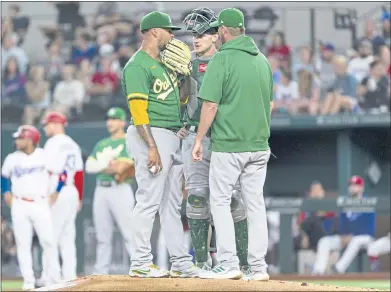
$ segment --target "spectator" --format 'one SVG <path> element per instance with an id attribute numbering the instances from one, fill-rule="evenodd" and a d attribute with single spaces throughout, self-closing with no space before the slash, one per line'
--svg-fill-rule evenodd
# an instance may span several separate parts
<path id="1" fill-rule="evenodd" d="M 87 59 L 83 59 L 80 64 L 79 69 L 76 74 L 76 79 L 80 81 L 84 84 L 85 92 L 89 92 L 92 86 L 92 76 L 93 72 L 91 64 L 89 60 Z M 86 94 L 85 98 L 84 103 L 87 103 L 90 99 L 89 95 Z"/>
<path id="2" fill-rule="evenodd" d="M 48 57 L 47 60 L 45 64 L 45 69 L 50 86 L 51 91 L 53 91 L 55 86 L 61 79 L 61 71 L 64 64 L 64 62 L 62 54 L 60 54 L 60 44 L 55 41 L 51 41 L 47 46 Z"/>
<path id="3" fill-rule="evenodd" d="M 359 98 L 359 105 L 361 109 L 365 112 L 376 114 L 389 112 L 390 103 L 389 92 L 389 80 L 385 74 L 385 71 L 383 65 L 379 60 L 376 60 L 371 63 L 370 68 L 370 75 L 364 78 L 361 83 L 357 90 L 357 94 Z"/>
<path id="4" fill-rule="evenodd" d="M 126 63 L 127 63 L 134 53 L 134 50 L 129 46 L 123 46 L 119 48 L 118 56 L 119 66 L 121 70 L 125 67 Z"/>
<path id="5" fill-rule="evenodd" d="M 312 73 L 314 72 L 314 68 L 312 60 L 312 57 L 311 48 L 307 46 L 300 48 L 300 61 L 297 63 L 293 65 L 293 78 L 296 82 L 298 77 L 297 75 L 299 70 L 304 69 L 311 73 Z"/>
<path id="6" fill-rule="evenodd" d="M 276 91 L 276 87 L 280 84 L 282 76 L 281 70 L 279 68 L 279 60 L 274 56 L 269 56 L 268 58 L 271 68 L 273 76 L 274 94 Z"/>
<path id="7" fill-rule="evenodd" d="M 331 43 L 326 43 L 321 46 L 321 59 L 317 61 L 316 68 L 317 73 L 318 71 L 320 82 L 320 98 L 323 99 L 326 95 L 329 89 L 333 84 L 336 77 L 333 64 L 333 60 L 335 53 L 335 46 Z"/>
<path id="8" fill-rule="evenodd" d="M 367 40 L 364 40 L 360 43 L 359 48 L 359 54 L 358 56 L 354 58 L 349 62 L 348 69 L 349 74 L 353 75 L 359 83 L 363 80 L 362 79 L 368 75 L 370 70 L 370 64 L 374 59 L 373 55 L 372 54 L 372 46 L 371 42 Z"/>
<path id="9" fill-rule="evenodd" d="M 272 45 L 268 48 L 267 53 L 268 56 L 275 56 L 280 62 L 280 66 L 281 68 L 285 68 L 286 70 L 290 70 L 291 53 L 290 47 L 286 44 L 284 32 L 276 32 L 273 37 L 272 41 Z"/>
<path id="10" fill-rule="evenodd" d="M 82 109 L 83 100 L 85 95 L 85 90 L 84 86 L 82 82 L 74 78 L 75 69 L 73 65 L 68 64 L 63 67 L 62 74 L 63 80 L 56 85 L 53 95 L 53 105 L 52 110 L 60 111 L 66 115 L 70 115 L 72 109 L 76 109 L 77 113 L 81 113 Z"/>
<path id="11" fill-rule="evenodd" d="M 310 249 L 316 252 L 318 242 L 323 236 L 327 235 L 331 235 L 335 233 L 336 227 L 335 213 L 329 212 L 320 211 L 318 212 L 301 212 L 299 216 L 298 221 L 300 225 L 300 234 L 295 239 L 295 250 L 304 249 Z M 311 199 L 323 199 L 325 196 L 325 191 L 322 185 L 319 181 L 315 181 L 311 184 L 308 196 Z"/>
<path id="12" fill-rule="evenodd" d="M 68 40 L 73 40 L 74 32 L 79 28 L 85 26 L 85 22 L 84 17 L 80 15 L 79 10 L 80 6 L 80 2 L 74 1 L 63 1 L 59 2 L 55 2 L 49 3 L 57 9 L 57 24 L 44 25 L 40 27 L 42 31 L 49 39 L 51 41 L 55 40 L 60 34 L 65 33 L 72 38 Z"/>
<path id="13" fill-rule="evenodd" d="M 353 76 L 347 72 L 347 59 L 343 56 L 336 56 L 334 59 L 334 69 L 336 73 L 336 78 L 325 99 L 321 112 L 322 115 L 332 114 L 336 114 L 341 112 L 341 110 L 350 112 L 355 111 L 358 109 L 357 105 L 356 92 L 358 84 L 357 80 Z"/>
<path id="14" fill-rule="evenodd" d="M 359 48 L 363 41 L 366 41 L 370 43 L 371 47 L 371 53 L 372 51 L 375 56 L 376 54 L 377 56 L 379 47 L 385 44 L 385 41 L 383 37 L 377 34 L 376 29 L 376 25 L 374 21 L 370 19 L 366 19 L 364 23 L 364 35 L 359 41 L 357 48 L 355 48 L 359 50 Z"/>
<path id="15" fill-rule="evenodd" d="M 120 21 L 120 16 L 118 4 L 117 2 L 101 2 L 98 7 L 97 10 L 94 21 L 93 20 L 93 25 L 95 29 L 99 28 L 101 26 L 109 24 L 113 24 Z"/>
<path id="16" fill-rule="evenodd" d="M 6 35 L 11 34 L 11 36 L 13 32 L 12 21 L 8 18 L 2 18 L 1 23 L 1 41 L 3 44 Z"/>
<path id="17" fill-rule="evenodd" d="M 29 80 L 26 85 L 26 90 L 28 103 L 25 107 L 24 112 L 24 124 L 34 125 L 37 118 L 40 118 L 44 111 L 50 104 L 50 84 L 45 79 L 45 74 L 44 67 L 40 65 L 32 67 L 30 71 L 30 76 Z"/>
<path id="18" fill-rule="evenodd" d="M 298 99 L 298 86 L 297 82 L 292 80 L 291 73 L 283 69 L 282 74 L 281 83 L 278 85 L 276 87 L 273 112 L 291 112 L 293 108 L 293 104 L 296 99 Z"/>
<path id="19" fill-rule="evenodd" d="M 16 105 L 25 104 L 25 86 L 26 82 L 25 75 L 20 73 L 17 59 L 13 57 L 10 57 L 5 65 L 6 65 L 3 75 L 3 80 L 4 90 L 3 94 L 2 99 L 4 98 L 5 103 L 8 103 Z"/>
<path id="20" fill-rule="evenodd" d="M 391 71 L 391 63 L 390 52 L 390 48 L 386 46 L 383 46 L 379 48 L 379 53 L 380 59 L 386 71 L 386 76 L 387 74 L 389 78 L 390 77 Z"/>
<path id="21" fill-rule="evenodd" d="M 21 10 L 19 5 L 15 4 L 9 6 L 8 12 L 8 16 L 10 19 L 10 23 L 12 23 L 13 32 L 15 32 L 18 36 L 19 42 L 16 44 L 19 46 L 23 43 L 30 23 L 30 19 L 26 16 L 21 16 L 20 11 Z"/>
<path id="22" fill-rule="evenodd" d="M 384 39 L 384 44 L 389 47 L 391 46 L 390 35 L 391 31 L 390 30 L 390 12 L 388 11 L 384 11 L 381 19 L 382 25 L 382 32 Z"/>
<path id="23" fill-rule="evenodd" d="M 304 68 L 303 68 L 298 71 L 298 85 L 299 99 L 295 101 L 295 112 L 299 113 L 304 112 L 302 113 L 307 113 L 311 115 L 315 115 L 318 113 L 319 105 L 319 91 L 320 93 L 319 79 L 315 75 Z"/>
<path id="24" fill-rule="evenodd" d="M 2 70 L 4 70 L 9 58 L 13 56 L 17 59 L 19 73 L 20 71 L 23 75 L 24 74 L 26 73 L 29 60 L 25 52 L 22 48 L 15 46 L 15 40 L 14 35 L 10 34 L 7 34 L 4 38 L 2 45 L 1 56 L 2 54 Z"/>
<path id="25" fill-rule="evenodd" d="M 316 259 L 314 267 L 314 274 L 324 274 L 325 272 L 329 257 L 330 252 L 334 250 L 340 250 L 346 247 L 338 262 L 333 266 L 333 270 L 338 273 L 344 273 L 353 260 L 361 249 L 366 249 L 373 239 L 376 223 L 376 213 L 370 212 L 349 212 L 339 214 L 340 215 L 337 235 L 326 236 L 321 238 L 318 243 Z M 358 199 L 362 198 L 364 195 L 364 179 L 358 176 L 353 176 L 350 180 L 348 190 L 351 198 Z"/>
<path id="26" fill-rule="evenodd" d="M 77 36 L 75 41 L 75 45 L 72 50 L 72 63 L 76 65 L 79 65 L 82 60 L 85 59 L 92 61 L 96 55 L 98 51 L 96 46 L 91 44 L 90 41 L 90 35 L 87 33 L 82 33 L 78 36 Z"/>
<path id="27" fill-rule="evenodd" d="M 108 107 L 110 103 L 113 94 L 117 88 L 119 84 L 119 79 L 116 73 L 110 70 L 111 64 L 111 60 L 107 58 L 101 58 L 100 65 L 100 70 L 94 74 L 92 78 L 92 82 L 93 86 L 89 89 L 88 93 L 91 97 L 91 100 L 101 105 L 102 108 Z"/>
<path id="28" fill-rule="evenodd" d="M 103 44 L 99 49 L 99 55 L 100 59 L 102 58 L 106 58 L 111 61 L 110 71 L 117 73 L 119 75 L 121 74 L 121 70 L 119 62 L 117 59 L 117 55 L 114 51 L 114 47 L 112 45 L 108 44 Z M 96 71 L 99 71 L 100 69 L 99 67 L 100 65 L 99 61 L 96 65 Z"/>

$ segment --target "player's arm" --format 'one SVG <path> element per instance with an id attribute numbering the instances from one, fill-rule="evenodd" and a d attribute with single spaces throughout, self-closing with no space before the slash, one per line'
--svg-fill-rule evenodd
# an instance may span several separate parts
<path id="1" fill-rule="evenodd" d="M 207 134 L 214 120 L 218 110 L 218 106 L 222 98 L 223 87 L 225 82 L 225 71 L 221 69 L 225 67 L 223 67 L 223 61 L 221 55 L 217 54 L 210 61 L 203 80 L 200 90 L 199 94 L 199 98 L 203 100 L 201 111 L 200 121 L 197 134 L 196 140 L 201 141 L 203 137 Z"/>
<path id="2" fill-rule="evenodd" d="M 97 153 L 99 152 L 100 146 L 101 141 L 94 146 L 94 147 L 87 159 L 85 169 L 87 174 L 95 174 L 103 172 L 106 172 L 107 167 L 109 166 L 109 162 L 111 162 L 107 159 L 104 159 L 104 157 L 98 156 Z"/>
<path id="3" fill-rule="evenodd" d="M 6 201 L 7 205 L 11 207 L 12 203 L 12 199 L 11 186 L 10 179 L 12 172 L 12 160 L 10 156 L 7 156 L 2 167 L 1 172 L 1 191 L 5 201 Z"/>
<path id="4" fill-rule="evenodd" d="M 127 98 L 129 109 L 135 126 L 140 136 L 148 148 L 156 148 L 156 143 L 151 131 L 150 123 L 148 113 L 148 104 L 149 84 L 149 80 L 148 75 L 144 68 L 140 66 L 128 66 L 124 71 L 123 82 L 125 94 Z"/>

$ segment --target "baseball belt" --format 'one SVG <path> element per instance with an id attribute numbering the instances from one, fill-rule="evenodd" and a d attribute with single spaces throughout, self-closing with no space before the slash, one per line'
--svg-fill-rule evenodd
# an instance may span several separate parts
<path id="1" fill-rule="evenodd" d="M 102 181 L 98 180 L 97 183 L 98 186 L 103 187 L 111 187 L 117 185 L 117 183 L 113 181 Z"/>
<path id="2" fill-rule="evenodd" d="M 24 201 L 29 202 L 34 202 L 37 200 L 29 198 L 25 197 L 23 197 L 13 196 L 13 198 Z M 40 199 L 44 199 L 46 198 L 42 196 L 41 198 L 40 196 Z"/>

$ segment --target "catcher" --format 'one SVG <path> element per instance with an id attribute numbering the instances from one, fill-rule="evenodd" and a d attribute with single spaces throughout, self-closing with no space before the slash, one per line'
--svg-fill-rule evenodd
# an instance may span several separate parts
<path id="1" fill-rule="evenodd" d="M 132 212 L 135 202 L 134 195 L 130 183 L 135 174 L 133 162 L 129 157 L 126 149 L 125 134 L 124 129 L 126 121 L 126 114 L 124 110 L 117 107 L 113 107 L 107 113 L 107 127 L 110 137 L 100 140 L 95 146 L 86 163 L 86 172 L 92 174 L 97 174 L 97 185 L 95 191 L 93 203 L 93 218 L 96 231 L 97 245 L 95 270 L 95 274 L 108 274 L 111 265 L 112 243 L 112 236 L 114 229 L 114 220 L 116 223 L 124 239 L 127 251 L 130 257 L 130 243 L 131 231 L 129 227 Z"/>
<path id="2" fill-rule="evenodd" d="M 186 211 L 188 219 L 192 242 L 198 267 L 204 270 L 210 270 L 211 268 L 208 262 L 208 233 L 211 225 L 209 202 L 209 170 L 211 153 L 208 149 L 210 144 L 208 136 L 203 139 L 204 159 L 199 162 L 192 162 L 192 150 L 200 118 L 201 102 L 197 99 L 197 94 L 202 82 L 209 61 L 217 51 L 218 34 L 216 28 L 212 28 L 208 25 L 218 18 L 210 8 L 197 8 L 185 17 L 186 30 L 193 34 L 194 51 L 192 55 L 192 72 L 190 76 L 183 74 L 182 83 L 180 89 L 181 99 L 185 105 L 185 119 L 188 125 L 178 132 L 178 136 L 183 139 L 182 150 L 184 163 L 185 185 L 188 192 L 188 198 Z M 231 204 L 231 213 L 234 221 L 237 253 L 242 271 L 245 275 L 249 272 L 247 258 L 248 252 L 248 233 L 245 207 L 238 186 L 233 192 Z M 183 58 L 184 53 L 177 53 L 179 46 L 176 51 L 168 47 L 163 53 L 166 57 L 161 60 L 166 66 L 170 66 L 179 73 L 188 62 L 188 58 Z"/>

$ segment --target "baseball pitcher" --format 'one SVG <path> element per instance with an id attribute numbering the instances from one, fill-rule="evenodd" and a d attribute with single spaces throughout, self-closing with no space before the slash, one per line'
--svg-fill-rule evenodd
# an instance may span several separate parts
<path id="1" fill-rule="evenodd" d="M 340 250 L 345 247 L 345 249 L 342 255 L 336 264 L 332 266 L 334 272 L 343 274 L 357 255 L 361 249 L 367 249 L 369 244 L 372 242 L 375 230 L 376 220 L 376 214 L 372 212 L 367 213 L 359 212 L 349 212 L 340 213 L 339 224 L 339 233 L 340 234 L 322 237 L 319 241 L 317 247 L 316 259 L 314 264 L 313 273 L 322 275 L 325 274 L 328 262 L 330 252 L 336 250 Z M 349 181 L 349 186 L 348 191 L 353 198 L 362 198 L 364 195 L 364 181 L 362 177 L 358 176 L 353 176 Z"/>
<path id="2" fill-rule="evenodd" d="M 181 142 L 176 134 L 183 124 L 181 119 L 177 72 L 162 64 L 161 60 L 166 58 L 167 54 L 163 55 L 162 52 L 167 46 L 176 47 L 185 45 L 181 42 L 173 39 L 172 31 L 180 29 L 172 24 L 170 18 L 167 14 L 155 11 L 148 14 L 142 18 L 140 25 L 143 40 L 141 48 L 133 55 L 126 65 L 123 71 L 122 83 L 132 117 L 127 133 L 126 140 L 128 152 L 132 155 L 135 165 L 135 173 L 138 186 L 136 194 L 136 203 L 131 224 L 132 234 L 130 276 L 139 277 L 197 277 L 199 270 L 192 262 L 192 258 L 186 245 L 180 212 L 182 200 L 181 184 L 182 168 Z M 153 259 L 150 240 L 156 212 L 159 212 L 161 225 L 172 265 L 170 272 L 160 269 L 153 264 Z M 181 67 L 183 74 L 189 75 L 191 70 L 190 60 L 192 55 L 187 47 L 187 64 Z M 176 70 L 181 69 L 170 66 Z"/>
<path id="3" fill-rule="evenodd" d="M 53 230 L 49 198 L 50 193 L 49 174 L 46 168 L 47 157 L 43 149 L 38 146 L 40 138 L 40 132 L 34 127 L 23 124 L 14 135 L 17 150 L 7 156 L 2 167 L 1 178 L 1 185 L 2 193 L 7 204 L 11 209 L 12 220 L 17 249 L 17 256 L 20 269 L 23 279 L 23 290 L 35 289 L 36 280 L 34 276 L 32 256 L 32 247 L 33 231 L 35 230 L 43 250 L 43 264 L 47 275 L 45 285 L 55 284 L 59 279 L 59 270 L 56 266 L 55 258 L 56 254 L 55 249 L 56 245 Z M 56 189 L 61 189 L 63 183 L 59 181 Z"/>
<path id="4" fill-rule="evenodd" d="M 124 239 L 126 249 L 130 257 L 131 232 L 129 225 L 132 221 L 132 213 L 134 206 L 134 195 L 130 183 L 134 171 L 133 162 L 128 156 L 126 149 L 125 133 L 124 130 L 126 119 L 126 114 L 124 110 L 120 108 L 114 107 L 107 112 L 106 116 L 107 120 L 106 124 L 110 137 L 100 140 L 95 146 L 86 163 L 86 172 L 92 174 L 97 174 L 96 181 L 96 186 L 93 203 L 93 216 L 96 233 L 97 243 L 95 274 L 108 274 L 112 258 L 112 237 L 114 229 L 114 223 L 115 221 Z"/>
<path id="5" fill-rule="evenodd" d="M 187 30 L 193 34 L 193 39 L 194 51 L 192 54 L 192 64 L 193 68 L 191 76 L 187 77 L 181 90 L 182 98 L 186 100 L 185 96 L 190 96 L 187 100 L 185 112 L 187 126 L 178 133 L 183 140 L 182 151 L 184 163 L 185 185 L 188 195 L 186 212 L 188 219 L 197 266 L 204 270 L 210 270 L 211 268 L 207 262 L 208 256 L 208 234 L 210 223 L 209 190 L 209 172 L 211 152 L 209 149 L 210 143 L 210 138 L 205 136 L 202 140 L 204 154 L 203 155 L 204 159 L 198 163 L 194 162 L 192 158 L 192 149 L 195 139 L 200 117 L 201 103 L 197 96 L 201 84 L 210 59 L 217 52 L 216 45 L 218 38 L 218 34 L 217 29 L 209 26 L 210 23 L 217 20 L 215 13 L 208 8 L 197 8 L 184 18 L 184 22 Z M 244 204 L 240 194 L 240 187 L 238 184 L 232 193 L 231 212 L 234 222 L 237 253 L 243 273 L 248 268 L 247 257 L 248 239 L 246 213 Z M 185 87 L 189 91 L 185 92 Z M 186 128 L 190 128 L 187 133 Z"/>
<path id="6" fill-rule="evenodd" d="M 84 177 L 82 154 L 79 146 L 72 138 L 65 134 L 65 127 L 67 124 L 67 119 L 63 114 L 56 112 L 49 112 L 44 118 L 43 125 L 46 136 L 49 138 L 45 144 L 44 149 L 47 160 L 47 169 L 51 174 L 51 179 L 54 180 L 61 175 L 66 175 L 64 186 L 61 190 L 55 190 L 50 197 L 52 208 L 53 225 L 56 244 L 59 249 L 62 261 L 62 277 L 66 282 L 77 278 L 76 270 L 77 266 L 76 249 L 76 229 L 75 222 L 77 213 L 81 208 L 82 204 Z"/>
<path id="7" fill-rule="evenodd" d="M 227 8 L 220 13 L 217 20 L 208 25 L 213 28 L 217 28 L 222 45 L 209 63 L 198 95 L 202 102 L 200 120 L 192 152 L 193 160 L 199 162 L 204 159 L 203 138 L 211 128 L 211 149 L 209 179 L 211 213 L 216 231 L 217 255 L 219 262 L 211 271 L 203 271 L 200 278 L 242 279 L 243 273 L 240 268 L 235 239 L 235 229 L 231 211 L 232 207 L 231 200 L 239 179 L 240 189 L 246 206 L 248 225 L 248 260 L 249 268 L 244 276 L 245 279 L 267 281 L 269 277 L 265 260 L 268 243 L 266 212 L 263 196 L 263 186 L 265 182 L 270 151 L 268 141 L 270 134 L 270 111 L 273 93 L 272 71 L 266 57 L 259 51 L 253 39 L 245 34 L 243 12 L 234 8 Z"/>

